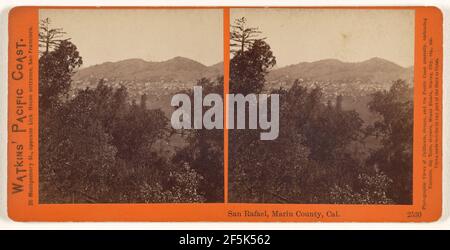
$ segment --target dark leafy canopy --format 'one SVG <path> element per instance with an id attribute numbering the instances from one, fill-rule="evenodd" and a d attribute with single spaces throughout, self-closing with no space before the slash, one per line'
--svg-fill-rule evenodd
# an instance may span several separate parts
<path id="1" fill-rule="evenodd" d="M 373 127 L 366 128 L 364 122 L 356 111 L 342 109 L 342 96 L 338 95 L 334 105 L 332 100 L 325 100 L 320 88 L 307 89 L 297 81 L 289 89 L 270 90 L 265 87 L 265 75 L 276 62 L 269 45 L 255 36 L 261 32 L 251 34 L 252 40 L 239 40 L 245 36 L 245 30 L 251 32 L 257 29 L 235 27 L 231 36 L 232 46 L 238 48 L 233 50 L 233 57 L 230 63 L 230 92 L 247 94 L 252 93 L 269 92 L 280 95 L 280 133 L 278 139 L 271 141 L 259 141 L 259 130 L 230 130 L 229 142 L 230 200 L 234 202 L 291 203 L 338 203 L 361 204 L 379 204 L 402 203 L 411 198 L 408 182 L 412 167 L 410 160 L 412 131 L 412 104 L 408 96 L 400 93 L 407 93 L 409 88 L 403 83 L 396 82 L 389 92 L 376 92 L 370 105 L 370 110 L 381 115 L 381 120 L 375 123 Z M 380 138 L 382 146 L 377 150 L 367 153 L 367 138 L 376 136 Z M 242 27 L 246 19 L 237 19 L 236 27 Z M 403 191 L 395 192 L 401 185 L 405 185 Z"/>
<path id="2" fill-rule="evenodd" d="M 44 19 L 40 20 L 39 40 L 39 44 L 41 55 L 45 54 L 58 47 L 62 41 L 67 41 L 71 39 L 65 39 L 63 38 L 66 33 L 67 32 L 64 32 L 62 28 L 52 28 L 51 26 L 51 22 L 49 18 Z"/>
<path id="3" fill-rule="evenodd" d="M 380 91 L 373 94 L 373 98 L 369 105 L 370 110 L 380 115 L 382 120 L 375 122 L 373 126 L 369 127 L 369 131 L 381 140 L 382 147 L 371 154 L 367 162 L 373 165 L 383 171 L 394 181 L 389 193 L 393 198 L 401 203 L 406 204 L 411 203 L 412 182 L 412 174 L 411 170 L 413 149 L 412 150 L 413 127 L 413 114 L 412 89 L 402 80 L 397 80 L 392 86 L 389 91 Z"/>
<path id="4" fill-rule="evenodd" d="M 55 50 L 42 54 L 39 60 L 39 90 L 40 96 L 39 101 L 39 105 L 42 110 L 46 110 L 50 107 L 56 105 L 61 97 L 66 94 L 70 87 L 71 83 L 71 78 L 75 70 L 82 65 L 82 59 L 77 50 L 77 47 L 69 41 L 64 40 L 57 44 Z"/>

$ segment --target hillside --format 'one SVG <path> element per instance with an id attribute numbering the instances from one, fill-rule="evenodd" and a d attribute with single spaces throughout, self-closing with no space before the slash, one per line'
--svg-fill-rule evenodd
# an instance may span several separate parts
<path id="1" fill-rule="evenodd" d="M 267 78 L 269 82 L 290 82 L 296 79 L 300 79 L 327 82 L 327 81 L 340 82 L 355 82 L 378 83 L 390 85 L 392 81 L 400 78 L 412 83 L 413 77 L 413 68 L 411 67 L 405 68 L 387 60 L 380 58 L 373 58 L 368 60 L 354 63 L 352 62 L 345 62 L 335 59 L 328 59 L 312 62 L 303 62 L 273 70 L 268 74 Z"/>
<path id="2" fill-rule="evenodd" d="M 169 60 L 160 62 L 151 62 L 140 59 L 129 59 L 116 62 L 107 62 L 81 69 L 73 76 L 73 81 L 89 81 L 104 78 L 117 81 L 126 81 L 149 82 L 174 81 L 191 82 L 196 81 L 202 77 L 213 78 L 222 74 L 223 69 L 216 64 L 209 67 L 190 59 L 182 57 L 176 57 Z"/>

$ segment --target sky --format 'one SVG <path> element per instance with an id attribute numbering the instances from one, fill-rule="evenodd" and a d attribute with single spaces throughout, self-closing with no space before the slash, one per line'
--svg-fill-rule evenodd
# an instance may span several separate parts
<path id="1" fill-rule="evenodd" d="M 231 21 L 243 16 L 247 18 L 248 27 L 258 27 L 269 44 L 277 59 L 277 67 L 280 67 L 301 62 L 308 62 L 331 58 L 337 59 L 348 62 L 359 62 L 375 57 L 384 58 L 405 67 L 413 66 L 414 62 L 414 10 L 342 10 L 336 9 L 332 10 L 304 9 L 232 9 L 230 15 Z"/>
<path id="2" fill-rule="evenodd" d="M 190 9 L 152 10 L 79 10 L 45 9 L 40 11 L 40 19 L 50 18 L 53 27 L 62 28 L 77 47 L 83 59 L 83 67 L 99 64 L 108 61 L 113 62 L 133 58 L 139 58 L 149 61 L 164 61 L 179 56 L 190 58 L 208 66 L 223 61 L 223 15 L 222 10 L 207 9 L 199 10 Z"/>
<path id="3" fill-rule="evenodd" d="M 208 66 L 223 61 L 223 14 L 221 9 L 190 9 L 104 10 L 81 9 L 77 10 L 63 9 L 40 9 L 40 19 L 49 17 L 53 27 L 62 27 L 82 54 L 85 67 L 109 61 L 113 62 L 131 58 L 141 58 L 148 61 L 163 61 L 178 56 L 190 58 Z M 249 27 L 258 27 L 270 45 L 277 59 L 277 67 L 282 67 L 287 65 L 333 58 L 348 62 L 359 62 L 375 57 L 381 57 L 405 67 L 413 66 L 414 62 L 414 10 L 363 10 L 277 9 L 231 9 L 231 23 L 236 18 L 245 16 Z"/>

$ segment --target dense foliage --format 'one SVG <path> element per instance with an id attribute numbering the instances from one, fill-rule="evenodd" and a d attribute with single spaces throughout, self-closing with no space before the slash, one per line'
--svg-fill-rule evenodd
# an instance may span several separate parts
<path id="1" fill-rule="evenodd" d="M 373 124 L 365 124 L 356 111 L 342 109 L 342 96 L 338 95 L 335 100 L 326 100 L 321 89 L 317 87 L 309 89 L 296 80 L 289 88 L 272 89 L 266 88 L 265 77 L 269 69 L 275 65 L 276 60 L 269 46 L 265 41 L 256 39 L 253 34 L 251 42 L 247 41 L 239 47 L 239 40 L 232 38 L 246 36 L 245 20 L 239 19 L 233 27 L 231 38 L 237 45 L 230 63 L 230 92 L 242 94 L 267 92 L 280 95 L 280 135 L 275 141 L 260 141 L 258 131 L 246 130 L 230 130 L 230 167 L 230 198 L 232 202 L 281 203 L 325 203 L 374 204 L 411 203 L 412 145 L 412 126 L 413 122 L 411 90 L 403 80 L 395 81 L 389 91 L 379 91 L 374 93 L 368 109 L 380 118 Z"/>

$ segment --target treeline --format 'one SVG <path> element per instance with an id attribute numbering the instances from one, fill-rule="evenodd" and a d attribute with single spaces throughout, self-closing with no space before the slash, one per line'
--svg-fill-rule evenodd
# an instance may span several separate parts
<path id="1" fill-rule="evenodd" d="M 373 93 L 369 106 L 370 111 L 376 114 L 380 118 L 373 124 L 365 125 L 357 112 L 342 110 L 342 99 L 339 95 L 335 103 L 325 101 L 320 88 L 308 89 L 300 85 L 297 80 L 289 89 L 274 90 L 270 93 L 280 94 L 280 135 L 275 141 L 259 141 L 259 131 L 245 130 L 231 130 L 229 138 L 230 201 L 248 203 L 332 203 L 355 204 L 404 204 L 411 203 L 412 171 L 412 132 L 413 116 L 411 90 L 403 80 L 395 81 L 390 90 Z M 231 42 L 233 54 L 230 64 L 230 93 L 261 93 L 265 86 L 265 76 L 276 63 L 276 59 L 272 52 L 268 43 L 263 39 L 258 39 L 260 31 L 255 28 L 247 27 L 245 18 L 240 18 L 232 27 Z M 366 145 L 368 140 L 376 140 L 379 146 L 374 148 Z"/>
<path id="2" fill-rule="evenodd" d="M 41 203 L 166 203 L 219 202 L 223 201 L 223 131 L 209 132 L 207 136 L 201 131 L 184 131 L 180 133 L 171 129 L 168 119 L 161 110 L 146 108 L 147 97 L 143 95 L 139 104 L 129 98 L 126 87 L 114 89 L 101 80 L 95 88 L 88 88 L 78 91 L 74 97 L 69 97 L 72 76 L 76 69 L 82 65 L 82 59 L 75 45 L 68 39 L 62 39 L 64 32 L 60 29 L 51 29 L 49 19 L 41 20 L 39 71 L 39 86 L 40 90 L 39 103 L 39 190 Z M 171 154 L 165 152 L 164 147 L 176 136 L 181 137 L 189 142 L 187 146 Z M 222 91 L 221 78 L 214 82 L 202 78 L 199 82 L 208 91 Z M 216 139 L 205 139 L 208 135 Z"/>

